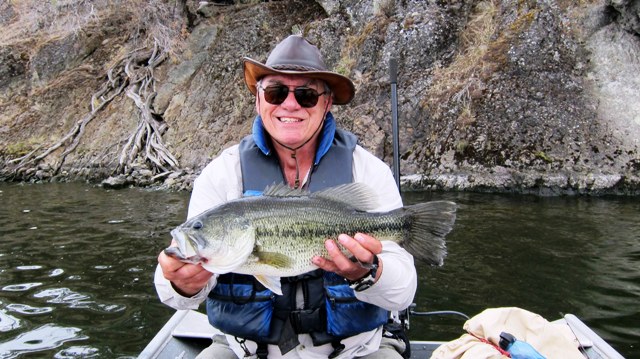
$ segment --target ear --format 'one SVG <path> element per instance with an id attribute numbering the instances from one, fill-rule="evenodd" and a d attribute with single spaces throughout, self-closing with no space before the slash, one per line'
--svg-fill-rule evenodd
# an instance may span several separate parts
<path id="1" fill-rule="evenodd" d="M 322 96 L 326 98 L 327 98 L 327 102 L 325 106 L 324 116 L 326 119 L 327 114 L 330 110 L 333 103 L 334 97 L 334 95 L 332 91 L 330 96 Z"/>
<path id="2" fill-rule="evenodd" d="M 260 114 L 260 95 L 259 91 L 256 91 L 255 100 L 255 106 L 256 112 L 259 116 Z"/>

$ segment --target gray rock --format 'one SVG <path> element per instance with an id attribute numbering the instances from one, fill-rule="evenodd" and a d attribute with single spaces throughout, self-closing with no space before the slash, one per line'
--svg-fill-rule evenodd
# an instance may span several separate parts
<path id="1" fill-rule="evenodd" d="M 170 58 L 154 70 L 157 94 L 152 103 L 153 112 L 169 127 L 162 139 L 185 171 L 164 175 L 142 171 L 148 164 L 140 160 L 132 177 L 114 176 L 105 180 L 106 185 L 125 186 L 135 182 L 145 185 L 148 178 L 169 188 L 189 189 L 193 179 L 212 158 L 250 132 L 255 112 L 255 100 L 242 81 L 242 56 L 264 61 L 275 44 L 292 32 L 301 32 L 322 50 L 328 66 L 352 78 L 358 90 L 352 104 L 332 108 L 339 124 L 359 136 L 361 145 L 390 164 L 392 158 L 389 59 L 397 58 L 401 172 L 405 187 L 471 191 L 494 191 L 545 194 L 637 193 L 639 172 L 640 105 L 640 44 L 637 1 L 609 0 L 603 3 L 539 1 L 513 2 L 423 1 L 295 0 L 291 1 L 251 2 L 221 7 L 199 19 Z M 124 51 L 141 45 L 119 30 L 127 20 L 105 16 L 99 25 L 80 33 L 42 42 L 27 51 L 15 43 L 0 46 L 0 89 L 6 90 L 0 98 L 0 158 L 7 162 L 26 150 L 45 148 L 65 135 L 90 108 L 89 99 L 105 80 L 106 71 Z M 123 141 L 136 129 L 140 114 L 124 94 L 103 109 L 88 126 L 77 150 L 67 155 L 60 172 L 91 176 L 98 182 L 116 171 Z M 18 172 L 26 180 L 42 174 L 32 167 Z M 1 178 L 13 175 L 11 164 L 0 167 Z M 61 150 L 52 153 L 46 163 L 57 163 Z M 117 172 L 132 174 L 131 167 Z"/>

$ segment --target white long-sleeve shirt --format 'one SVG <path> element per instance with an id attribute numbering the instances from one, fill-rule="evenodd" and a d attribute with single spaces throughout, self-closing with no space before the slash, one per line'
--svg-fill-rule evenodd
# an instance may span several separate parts
<path id="1" fill-rule="evenodd" d="M 390 311 L 398 311 L 407 308 L 412 302 L 417 286 L 417 277 L 412 256 L 397 244 L 389 241 L 382 241 L 382 253 L 377 255 L 383 264 L 383 269 L 377 282 L 368 289 L 355 294 L 359 300 L 373 304 Z M 189 205 L 188 218 L 193 217 L 215 206 L 242 197 L 242 178 L 238 144 L 225 150 L 206 167 L 195 181 Z M 353 154 L 353 181 L 367 184 L 378 197 L 377 212 L 386 212 L 402 206 L 402 201 L 389 167 L 383 162 L 358 145 Z M 175 291 L 158 266 L 156 270 L 154 282 L 161 301 L 176 309 L 197 309 L 206 298 L 211 289 L 216 285 L 217 275 L 213 276 L 205 287 L 193 297 L 184 297 Z M 301 333 L 298 337 L 300 343 L 296 348 L 283 356 L 277 346 L 269 344 L 269 358 L 325 358 L 335 349 L 330 345 L 314 346 L 309 335 Z M 346 358 L 365 355 L 377 350 L 381 339 L 382 329 L 361 333 L 341 341 L 345 348 L 338 358 Z M 233 337 L 228 337 L 229 345 L 240 358 L 245 353 Z M 246 341 L 251 352 L 255 352 L 255 343 Z"/>

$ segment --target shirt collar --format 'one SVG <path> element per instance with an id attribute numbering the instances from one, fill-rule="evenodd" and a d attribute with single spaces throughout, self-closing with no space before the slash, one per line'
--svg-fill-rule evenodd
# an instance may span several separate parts
<path id="1" fill-rule="evenodd" d="M 323 156 L 328 152 L 334 139 L 336 128 L 335 120 L 331 112 L 328 112 L 325 118 L 323 127 L 320 136 L 319 145 L 315 157 L 314 165 L 318 164 Z M 271 150 L 269 146 L 268 134 L 264 128 L 261 116 L 257 115 L 254 121 L 252 131 L 253 139 L 260 150 L 267 156 L 271 155 Z"/>

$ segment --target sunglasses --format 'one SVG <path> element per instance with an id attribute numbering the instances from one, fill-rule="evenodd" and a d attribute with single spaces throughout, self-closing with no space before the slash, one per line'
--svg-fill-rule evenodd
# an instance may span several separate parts
<path id="1" fill-rule="evenodd" d="M 296 87 L 293 91 L 295 98 L 299 105 L 305 108 L 310 108 L 316 106 L 319 97 L 327 93 L 327 91 L 320 93 L 311 88 L 305 87 Z M 290 89 L 287 85 L 271 85 L 266 87 L 259 87 L 263 91 L 265 100 L 270 104 L 279 105 L 283 103 L 288 96 Z"/>

